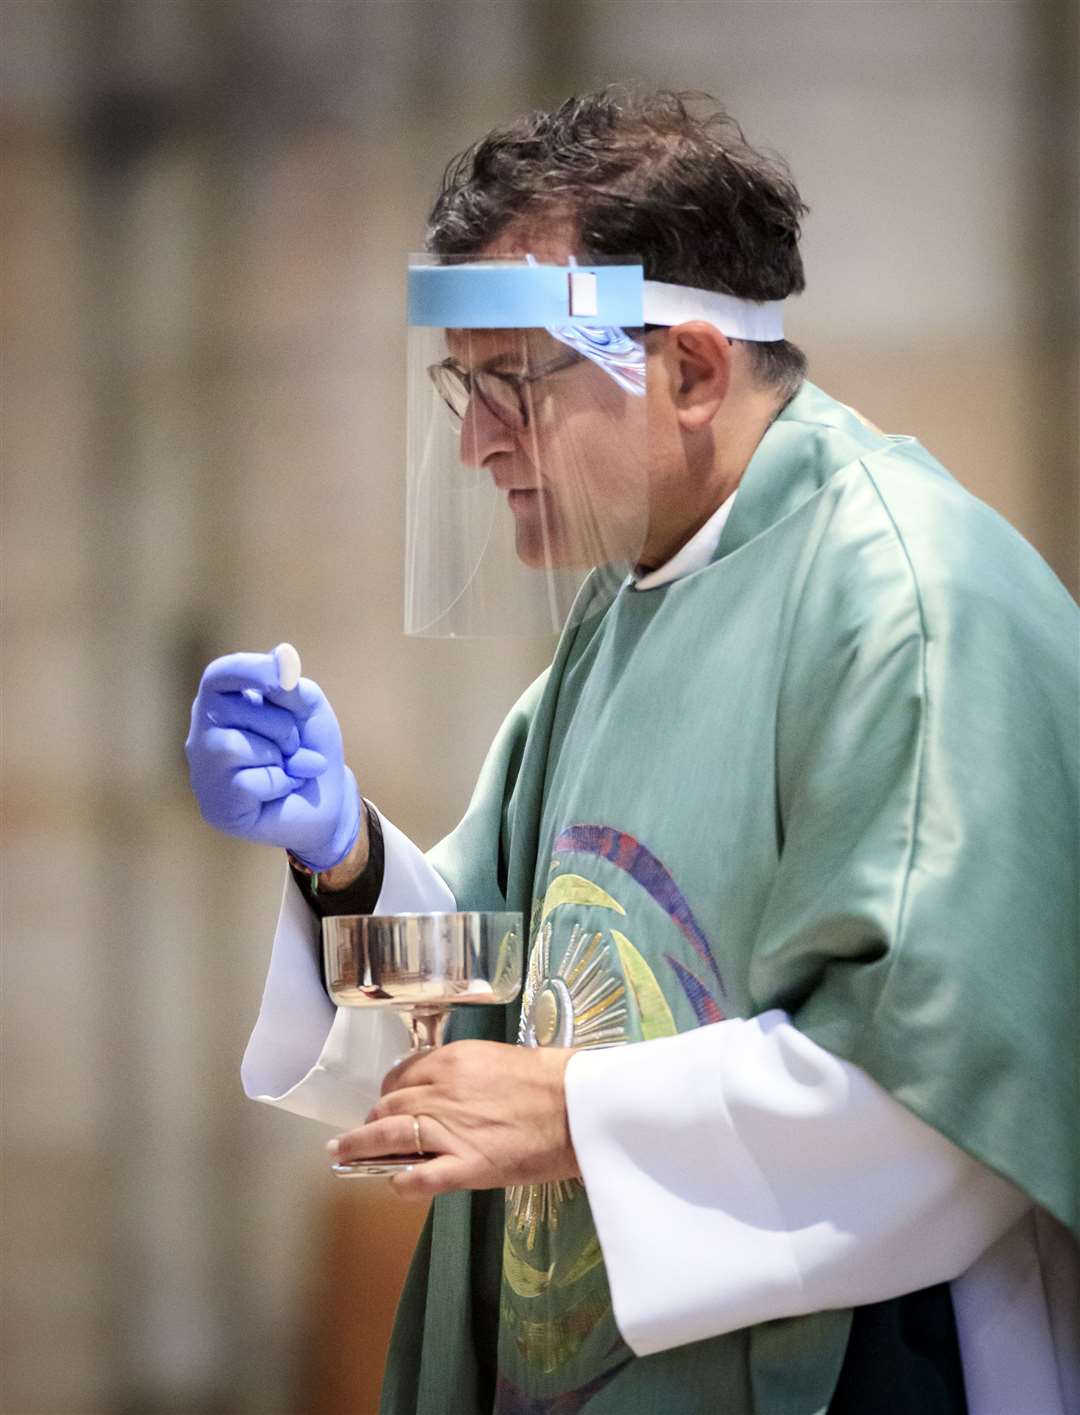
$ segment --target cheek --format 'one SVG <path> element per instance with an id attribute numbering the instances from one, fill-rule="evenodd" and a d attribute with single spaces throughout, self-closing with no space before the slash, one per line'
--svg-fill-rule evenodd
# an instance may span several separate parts
<path id="1" fill-rule="evenodd" d="M 533 443 L 541 483 L 547 493 L 541 527 L 541 517 L 518 517 L 517 552 L 526 563 L 542 563 L 545 554 L 564 552 L 575 562 L 594 563 L 606 558 L 636 558 L 634 551 L 644 543 L 644 531 L 649 515 L 648 399 L 628 401 L 618 390 L 611 390 L 605 379 L 605 403 L 598 398 L 588 405 L 549 407 L 537 424 Z"/>
<path id="2" fill-rule="evenodd" d="M 645 440 L 650 464 L 669 461 L 680 445 L 680 434 L 678 422 L 670 402 L 651 386 L 646 398 L 645 421 Z"/>

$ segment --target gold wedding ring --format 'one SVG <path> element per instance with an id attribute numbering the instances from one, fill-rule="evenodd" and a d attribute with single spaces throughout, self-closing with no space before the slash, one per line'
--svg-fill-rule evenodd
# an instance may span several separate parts
<path id="1" fill-rule="evenodd" d="M 412 1123 L 416 1155 L 422 1155 L 424 1151 L 422 1143 L 420 1125 L 420 1118 L 417 1116 L 412 1116 Z"/>

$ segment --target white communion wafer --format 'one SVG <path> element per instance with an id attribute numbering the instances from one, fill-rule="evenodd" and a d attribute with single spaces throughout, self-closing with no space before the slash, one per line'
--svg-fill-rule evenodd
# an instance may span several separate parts
<path id="1" fill-rule="evenodd" d="M 283 642 L 276 647 L 274 651 L 280 685 L 283 690 L 289 691 L 297 687 L 301 674 L 301 661 L 299 653 L 294 646 L 287 642 Z"/>

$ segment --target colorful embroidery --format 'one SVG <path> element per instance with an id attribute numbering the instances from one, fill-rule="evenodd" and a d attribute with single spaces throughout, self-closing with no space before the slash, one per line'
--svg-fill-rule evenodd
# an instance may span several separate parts
<path id="1" fill-rule="evenodd" d="M 596 884 L 580 875 L 570 873 L 561 875 L 552 880 L 546 892 L 541 911 L 541 922 L 545 921 L 556 907 L 566 903 L 610 909 L 622 915 L 626 912 L 621 904 Z"/>
<path id="2" fill-rule="evenodd" d="M 553 854 L 576 852 L 599 855 L 630 875 L 669 916 L 713 973 L 721 990 L 725 991 L 722 978 L 707 938 L 697 921 L 690 906 L 673 878 L 662 862 L 633 836 L 606 826 L 579 824 L 563 830 L 554 843 Z"/>
<path id="3" fill-rule="evenodd" d="M 624 931 L 594 927 L 586 910 L 600 910 L 624 920 L 628 912 L 619 900 L 585 874 L 563 871 L 568 853 L 601 856 L 629 876 L 667 915 L 723 988 L 712 950 L 685 897 L 664 865 L 632 836 L 606 826 L 575 825 L 557 835 L 543 897 L 532 910 L 532 941 L 522 999 L 518 1038 L 522 1045 L 594 1048 L 673 1035 L 679 1030 L 675 1013 L 647 959 Z M 525 1410 L 541 1415 L 572 1415 L 623 1365 L 626 1351 L 614 1325 L 603 1257 L 581 1181 L 514 1186 L 506 1191 L 498 1415 Z M 725 1015 L 709 989 L 670 952 L 664 954 L 699 1024 L 719 1020 Z M 601 1377 L 575 1387 L 574 1380 L 610 1361 Z M 653 942 L 654 959 L 663 945 Z"/>
<path id="4" fill-rule="evenodd" d="M 677 1027 L 666 999 L 652 971 L 641 954 L 624 934 L 612 928 L 611 935 L 616 945 L 623 971 L 637 1007 L 643 1041 L 677 1033 Z"/>
<path id="5" fill-rule="evenodd" d="M 550 1374 L 573 1357 L 609 1309 L 609 1303 L 601 1296 L 587 1296 L 563 1315 L 544 1320 L 519 1319 L 514 1335 L 515 1343 L 524 1361 L 545 1374 Z"/>
<path id="6" fill-rule="evenodd" d="M 587 1242 L 577 1259 L 567 1272 L 558 1278 L 554 1277 L 556 1265 L 553 1261 L 546 1269 L 536 1268 L 513 1250 L 508 1231 L 504 1237 L 503 1264 L 503 1274 L 509 1286 L 519 1297 L 530 1298 L 542 1295 L 549 1287 L 564 1288 L 571 1286 L 601 1264 L 603 1260 L 598 1238 L 594 1234 Z"/>
<path id="7" fill-rule="evenodd" d="M 621 904 L 597 885 L 577 874 L 567 874 L 550 881 L 540 913 L 542 923 L 532 946 L 522 1002 L 519 1042 L 523 1044 L 594 1047 L 627 1041 L 627 1011 L 623 976 L 610 945 L 599 932 L 589 933 L 576 924 L 571 929 L 569 943 L 557 968 L 551 967 L 553 912 L 564 904 L 587 905 L 626 914 Z"/>
<path id="8" fill-rule="evenodd" d="M 526 1250 L 531 1253 L 536 1245 L 538 1231 L 542 1227 L 551 1231 L 558 1230 L 561 1207 L 575 1198 L 582 1189 L 580 1181 L 571 1179 L 542 1184 L 517 1185 L 506 1189 L 507 1217 L 507 1230 L 524 1237 Z"/>
<path id="9" fill-rule="evenodd" d="M 504 1236 L 502 1267 L 503 1278 L 513 1292 L 520 1297 L 528 1299 L 539 1296 L 550 1287 L 554 1274 L 555 1262 L 551 1263 L 546 1269 L 535 1268 L 526 1259 L 515 1253 L 511 1245 L 509 1231 Z"/>
<path id="10" fill-rule="evenodd" d="M 687 969 L 674 957 L 669 953 L 664 956 L 675 972 L 700 1024 L 704 1025 L 723 1020 L 725 1014 L 698 978 Z"/>
<path id="11" fill-rule="evenodd" d="M 564 903 L 587 903 L 625 913 L 619 903 L 585 879 L 570 874 L 553 881 L 546 894 L 541 916 L 544 920 L 532 948 L 523 999 L 519 1035 L 520 1044 L 593 1047 L 624 1043 L 627 1039 L 626 987 L 610 945 L 599 932 L 588 933 L 576 924 L 558 969 L 551 966 L 552 925 L 547 915 Z M 514 1186 L 507 1190 L 508 1226 L 524 1237 L 526 1250 L 533 1252 L 540 1227 L 557 1228 L 560 1207 L 574 1197 L 581 1187 L 577 1180 L 555 1184 Z"/>

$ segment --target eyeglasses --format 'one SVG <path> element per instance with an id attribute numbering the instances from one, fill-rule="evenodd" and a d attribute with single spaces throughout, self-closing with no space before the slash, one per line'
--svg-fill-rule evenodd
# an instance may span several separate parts
<path id="1" fill-rule="evenodd" d="M 490 413 L 512 432 L 520 432 L 529 426 L 529 417 L 525 390 L 533 383 L 583 360 L 584 356 L 576 351 L 571 351 L 539 367 L 529 374 L 518 374 L 489 369 L 467 370 L 451 358 L 428 367 L 428 373 L 436 389 L 454 417 L 460 422 L 464 420 L 471 398 L 475 394 Z"/>

